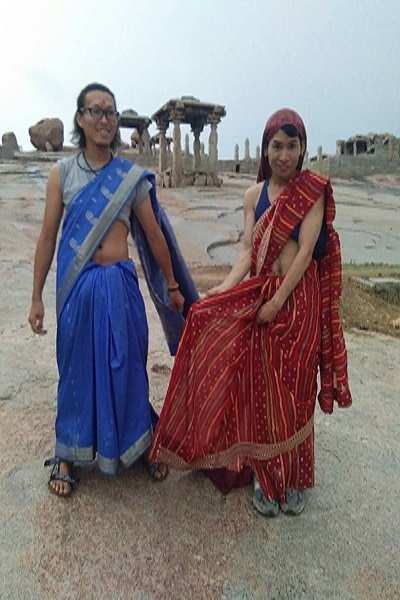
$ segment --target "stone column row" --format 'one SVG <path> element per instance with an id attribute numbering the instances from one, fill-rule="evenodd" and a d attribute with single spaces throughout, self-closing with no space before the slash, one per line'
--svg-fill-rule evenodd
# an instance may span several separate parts
<path id="1" fill-rule="evenodd" d="M 172 171 L 172 184 L 177 187 L 181 184 L 183 177 L 183 168 L 180 126 L 184 119 L 184 114 L 181 109 L 177 109 L 168 114 L 173 124 L 173 148 Z M 211 115 L 208 121 L 210 125 L 209 146 L 209 160 L 208 169 L 210 173 L 217 173 L 218 151 L 218 138 L 217 127 L 220 120 L 220 115 Z M 191 125 L 191 129 L 194 137 L 193 148 L 193 168 L 195 172 L 201 170 L 202 152 L 200 140 L 200 135 L 204 127 L 204 123 L 196 123 Z M 160 147 L 159 160 L 159 168 L 161 174 L 167 167 L 167 154 L 166 133 L 169 123 L 169 119 L 157 122 L 159 130 L 159 143 Z M 189 142 L 187 136 L 185 139 L 185 153 L 189 154 Z"/>
<path id="2" fill-rule="evenodd" d="M 250 145 L 249 138 L 245 138 L 245 143 L 244 160 L 249 161 L 251 160 L 250 151 Z M 237 143 L 234 148 L 234 159 L 237 163 L 240 160 L 239 155 L 239 146 Z M 261 152 L 260 147 L 258 144 L 256 147 L 256 160 L 259 161 L 261 156 Z"/>

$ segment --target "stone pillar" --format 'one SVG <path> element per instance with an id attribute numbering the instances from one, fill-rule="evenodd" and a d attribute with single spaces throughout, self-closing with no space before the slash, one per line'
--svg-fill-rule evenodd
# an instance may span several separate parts
<path id="1" fill-rule="evenodd" d="M 172 117 L 174 129 L 173 130 L 173 146 L 172 169 L 172 184 L 174 187 L 178 187 L 182 181 L 183 170 L 182 165 L 182 157 L 181 136 L 180 125 L 182 118 L 181 112 L 177 110 L 173 112 Z"/>
<path id="2" fill-rule="evenodd" d="M 188 156 L 190 155 L 189 138 L 189 134 L 186 133 L 185 138 L 185 155 Z"/>
<path id="3" fill-rule="evenodd" d="M 202 126 L 192 126 L 193 136 L 194 134 L 193 151 L 193 169 L 195 172 L 200 170 L 201 165 L 200 142 L 200 134 L 203 128 Z"/>
<path id="4" fill-rule="evenodd" d="M 217 127 L 220 119 L 217 117 L 212 117 L 210 121 L 209 149 L 209 171 L 212 173 L 217 173 L 218 167 L 217 168 L 218 162 L 218 138 Z"/>
<path id="5" fill-rule="evenodd" d="M 207 160 L 207 158 L 205 152 L 205 147 L 204 143 L 201 143 L 200 146 L 200 153 L 201 165 L 204 166 Z"/>
<path id="6" fill-rule="evenodd" d="M 185 135 L 185 140 L 183 160 L 184 172 L 189 172 L 192 170 L 191 155 L 190 157 L 189 135 L 187 132 Z"/>
<path id="7" fill-rule="evenodd" d="M 356 156 L 357 154 L 357 144 L 355 140 L 353 143 L 353 156 Z"/>
<path id="8" fill-rule="evenodd" d="M 144 153 L 149 154 L 151 154 L 150 141 L 150 135 L 147 127 L 146 126 L 143 130 L 141 137 L 143 144 L 143 149 Z"/>
<path id="9" fill-rule="evenodd" d="M 250 143 L 248 138 L 246 138 L 245 141 L 245 154 L 244 159 L 246 160 L 250 160 Z"/>
<path id="10" fill-rule="evenodd" d="M 261 153 L 260 147 L 261 146 L 257 145 L 256 150 L 256 159 L 258 163 L 260 161 Z"/>
<path id="11" fill-rule="evenodd" d="M 345 141 L 343 140 L 337 140 L 336 143 L 336 155 L 339 156 L 344 154 Z"/>
<path id="12" fill-rule="evenodd" d="M 393 136 L 391 136 L 388 140 L 388 160 L 392 161 L 393 160 L 398 160 L 400 157 L 400 141 Z"/>
<path id="13" fill-rule="evenodd" d="M 159 169 L 160 173 L 164 172 L 167 168 L 167 154 L 166 135 L 166 131 L 168 127 L 168 123 L 158 123 L 159 131 Z"/>
<path id="14" fill-rule="evenodd" d="M 388 139 L 387 146 L 387 159 L 389 160 L 393 160 L 393 140 L 390 136 Z"/>
<path id="15" fill-rule="evenodd" d="M 143 154 L 144 144 L 142 136 L 142 132 L 138 130 L 138 147 L 139 155 Z"/>
<path id="16" fill-rule="evenodd" d="M 322 146 L 318 146 L 317 151 L 317 160 L 318 162 L 322 161 Z"/>
<path id="17" fill-rule="evenodd" d="M 239 160 L 239 146 L 237 143 L 234 148 L 234 159 L 237 163 Z"/>

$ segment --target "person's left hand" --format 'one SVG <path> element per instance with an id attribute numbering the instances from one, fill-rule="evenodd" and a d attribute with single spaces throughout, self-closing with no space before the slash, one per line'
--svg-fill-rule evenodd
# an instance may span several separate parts
<path id="1" fill-rule="evenodd" d="M 280 309 L 281 308 L 277 302 L 272 298 L 272 299 L 264 303 L 260 308 L 257 314 L 256 319 L 257 323 L 261 325 L 269 322 L 273 321 Z"/>
<path id="2" fill-rule="evenodd" d="M 177 290 L 171 291 L 169 292 L 169 296 L 171 303 L 175 309 L 179 312 L 181 312 L 183 308 L 185 300 L 184 299 L 179 289 L 175 289 Z"/>

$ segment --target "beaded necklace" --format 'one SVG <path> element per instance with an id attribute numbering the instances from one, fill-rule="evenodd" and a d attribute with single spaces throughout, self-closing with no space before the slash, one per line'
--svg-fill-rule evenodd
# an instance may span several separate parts
<path id="1" fill-rule="evenodd" d="M 82 150 L 77 156 L 77 163 L 80 169 L 88 173 L 90 173 L 96 176 L 107 166 L 108 166 L 113 159 L 113 157 L 111 154 L 110 158 L 106 164 L 105 164 L 101 167 L 97 169 L 93 168 L 88 161 L 84 152 Z M 82 157 L 85 164 L 86 165 L 82 165 L 80 161 L 80 157 Z"/>

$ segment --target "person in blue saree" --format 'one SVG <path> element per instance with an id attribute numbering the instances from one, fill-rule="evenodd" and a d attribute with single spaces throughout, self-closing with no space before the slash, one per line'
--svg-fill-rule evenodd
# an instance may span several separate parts
<path id="1" fill-rule="evenodd" d="M 55 251 L 58 231 L 63 217 L 62 232 L 57 254 L 57 361 L 59 372 L 57 404 L 55 457 L 44 464 L 53 466 L 49 482 L 49 490 L 62 497 L 70 496 L 75 484 L 72 465 L 96 459 L 100 470 L 107 474 L 115 474 L 120 464 L 127 468 L 140 457 L 147 457 L 157 416 L 150 403 L 146 368 L 148 345 L 148 329 L 144 302 L 139 287 L 135 266 L 128 256 L 128 233 L 134 237 L 151 296 L 159 314 L 171 353 L 175 353 L 183 326 L 184 316 L 197 295 L 167 218 L 157 201 L 154 175 L 135 165 L 113 155 L 119 143 L 118 115 L 114 94 L 102 84 L 94 83 L 85 87 L 78 96 L 74 124 L 74 139 L 78 144 L 80 152 L 58 162 L 50 171 L 47 187 L 45 214 L 35 253 L 32 302 L 28 319 L 34 333 L 45 334 L 42 293 Z M 167 466 L 146 462 L 153 479 L 160 480 L 167 475 Z"/>

